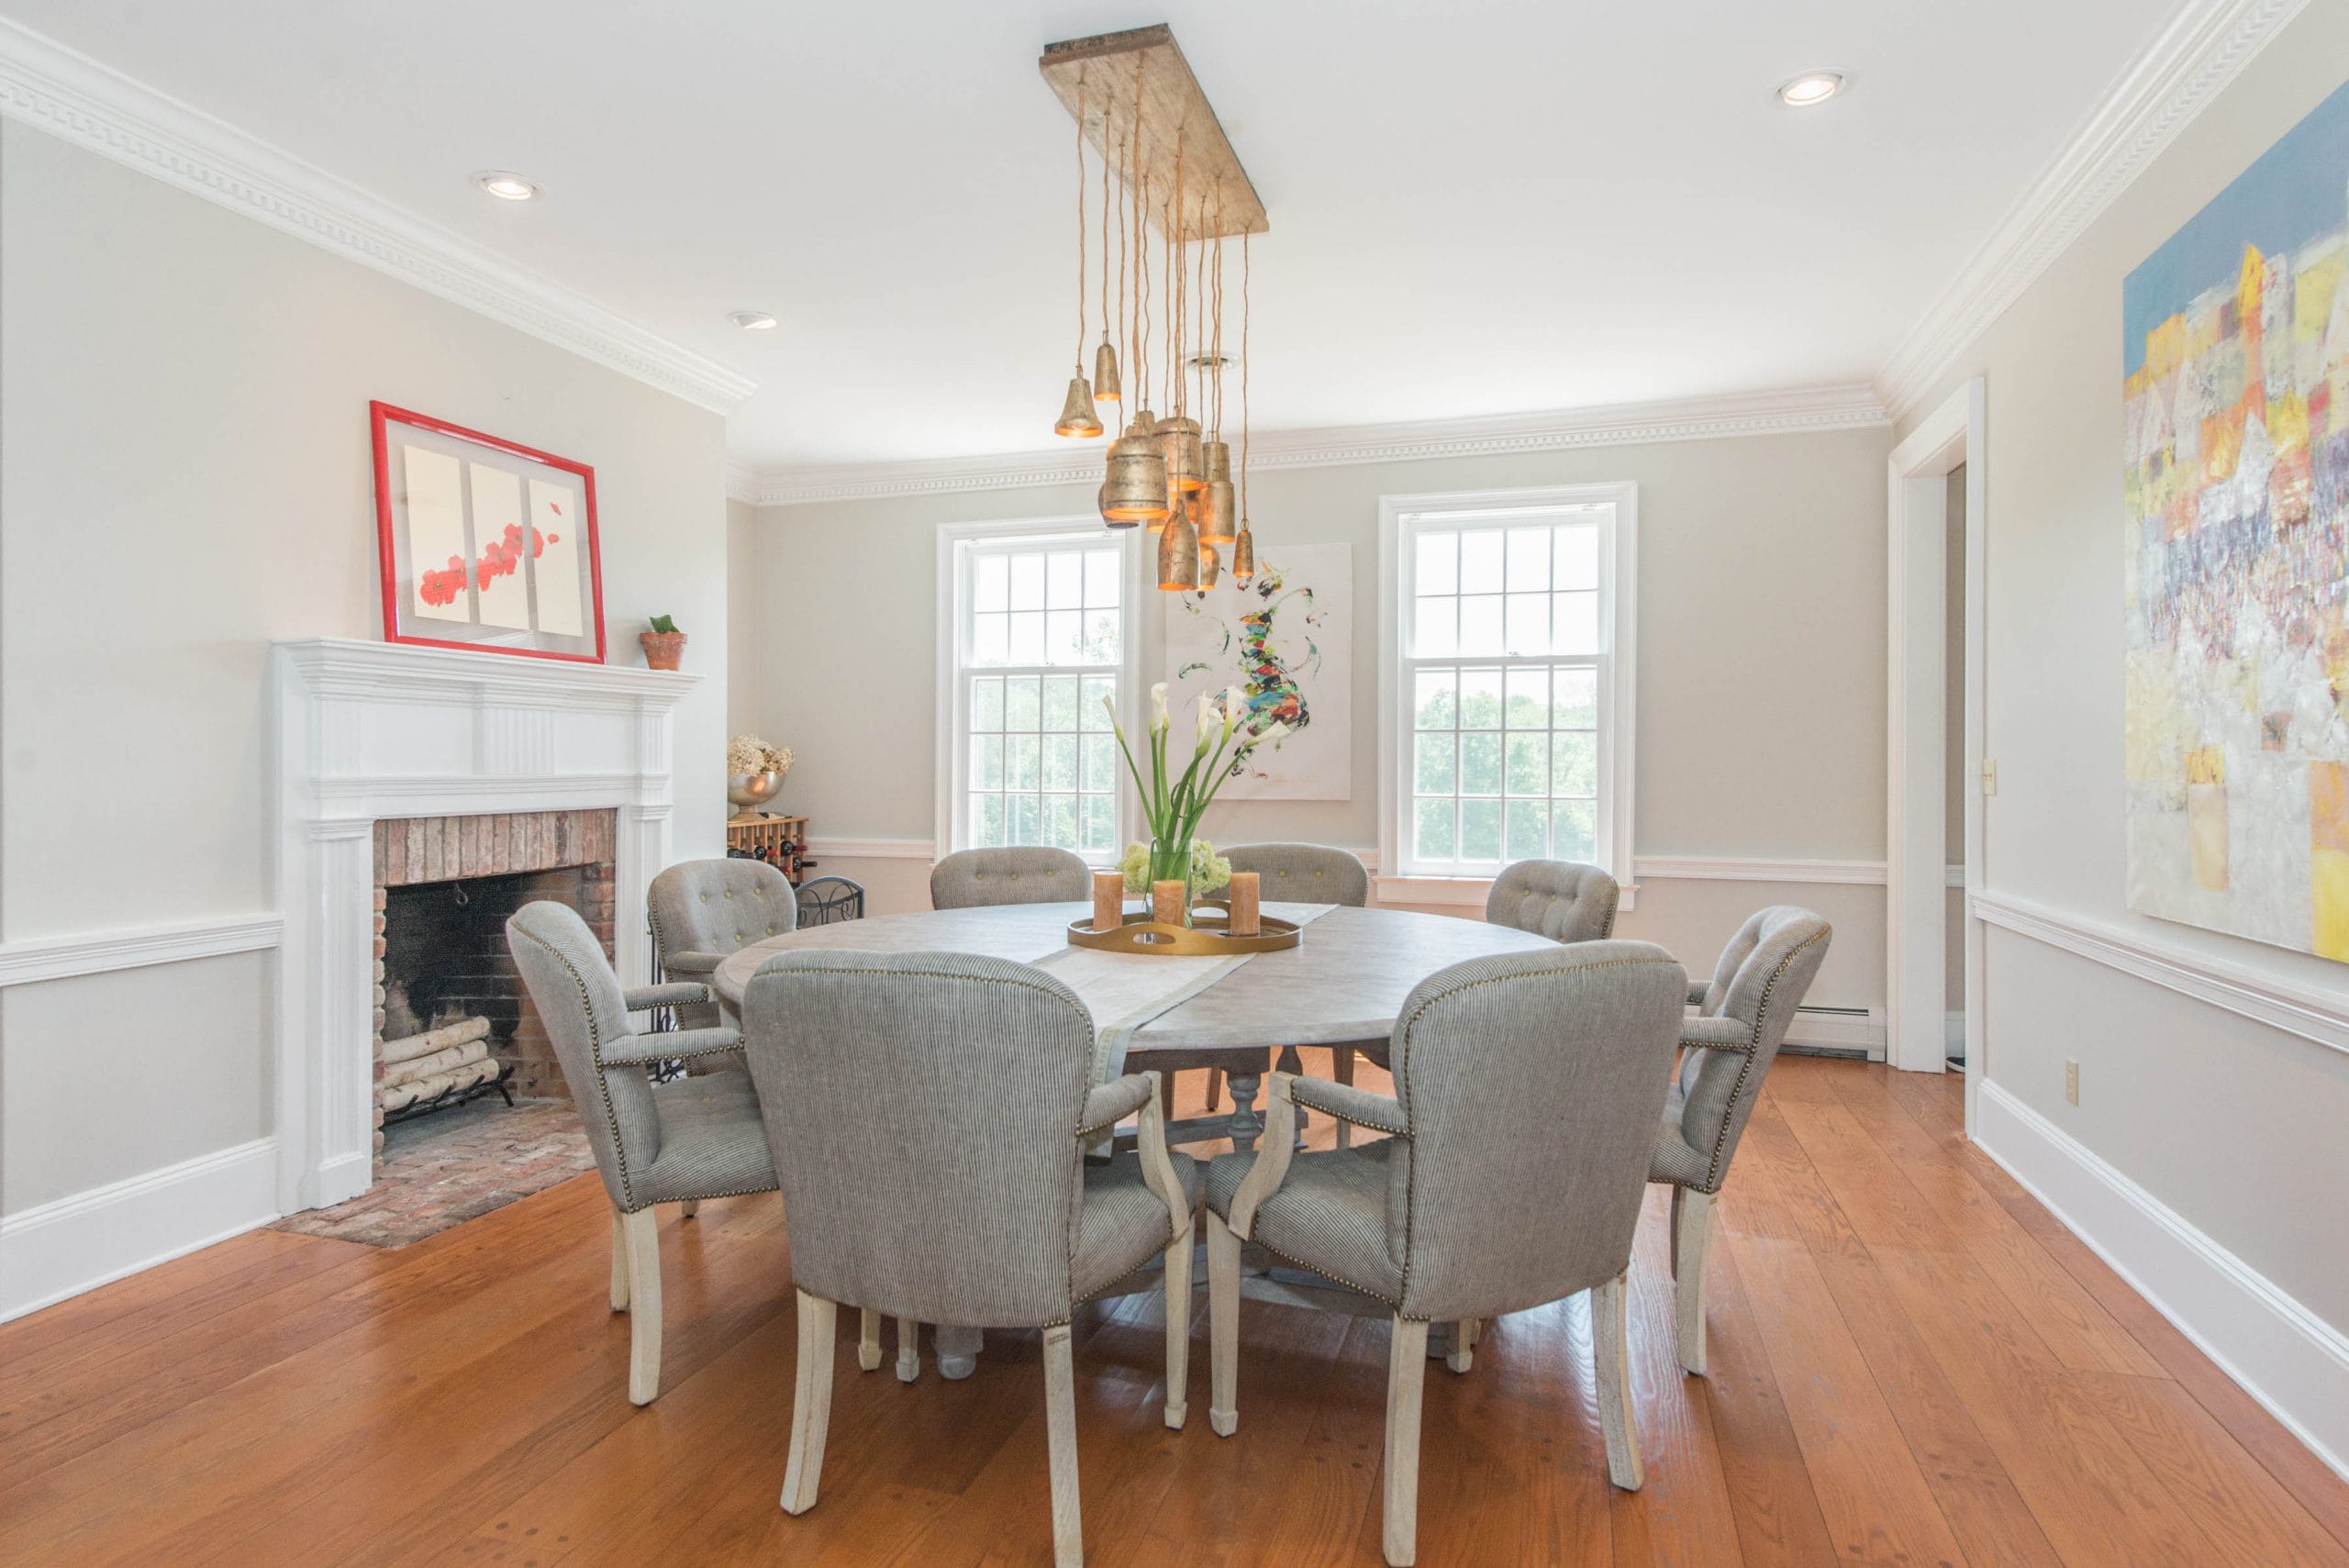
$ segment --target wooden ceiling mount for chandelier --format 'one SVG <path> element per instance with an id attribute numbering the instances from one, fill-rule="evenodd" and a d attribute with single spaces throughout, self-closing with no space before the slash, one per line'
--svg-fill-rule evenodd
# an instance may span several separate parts
<path id="1" fill-rule="evenodd" d="M 1270 227 L 1264 206 L 1167 25 L 1158 25 L 1048 44 L 1039 62 L 1041 73 L 1064 107 L 1083 121 L 1085 138 L 1111 167 L 1130 154 L 1141 183 L 1159 192 L 1173 191 L 1178 147 L 1187 189 L 1220 192 L 1219 210 L 1193 210 L 1177 216 L 1178 239 L 1187 240 L 1265 233 Z M 1134 117 L 1130 98 L 1138 64 L 1140 75 L 1139 147 L 1129 147 Z"/>

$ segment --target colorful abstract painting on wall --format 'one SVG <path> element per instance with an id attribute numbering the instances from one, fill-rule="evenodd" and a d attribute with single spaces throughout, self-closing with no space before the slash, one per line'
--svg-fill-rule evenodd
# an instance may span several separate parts
<path id="1" fill-rule="evenodd" d="M 1275 746 L 1257 748 L 1226 788 L 1224 798 L 1345 800 L 1352 795 L 1352 546 L 1308 545 L 1264 552 L 1255 579 L 1243 588 L 1226 583 L 1204 594 L 1185 594 L 1168 604 L 1164 629 L 1164 662 L 1180 712 L 1205 692 L 1241 686 L 1253 721 L 1287 723 L 1293 730 Z"/>
<path id="2" fill-rule="evenodd" d="M 2349 962 L 2349 86 L 2343 86 L 2277 143 L 2129 276 L 2124 285 L 2126 561 L 2125 750 L 2130 906 L 2144 913 Z"/>

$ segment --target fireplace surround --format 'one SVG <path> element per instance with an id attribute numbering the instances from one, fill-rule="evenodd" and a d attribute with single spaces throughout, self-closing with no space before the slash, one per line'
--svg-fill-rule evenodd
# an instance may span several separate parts
<path id="1" fill-rule="evenodd" d="M 645 886 L 670 860 L 674 707 L 699 681 L 698 675 L 334 639 L 279 642 L 273 654 L 278 781 L 278 895 L 285 924 L 278 973 L 274 1083 L 279 1207 L 286 1212 L 340 1203 L 367 1190 L 373 1169 L 377 824 L 435 818 L 492 818 L 584 812 L 610 813 L 611 951 L 623 976 L 646 973 Z"/>

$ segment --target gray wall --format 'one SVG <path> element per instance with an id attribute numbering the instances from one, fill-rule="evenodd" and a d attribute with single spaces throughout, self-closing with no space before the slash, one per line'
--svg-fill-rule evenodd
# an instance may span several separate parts
<path id="1" fill-rule="evenodd" d="M 1207 829 L 1219 841 L 1297 838 L 1365 849 L 1376 845 L 1378 509 L 1381 495 L 1632 479 L 1640 484 L 1636 852 L 1646 856 L 1881 861 L 1885 848 L 1885 465 L 1890 431 L 1865 429 L 1477 458 L 1265 472 L 1252 476 L 1251 508 L 1260 539 L 1352 543 L 1354 550 L 1354 795 L 1348 801 L 1219 805 Z M 799 754 L 783 804 L 809 817 L 814 838 L 930 841 L 934 833 L 935 538 L 940 523 L 1089 514 L 1089 489 L 1061 487 L 763 508 L 757 555 L 768 631 L 780 634 L 762 651 L 756 710 L 763 734 Z M 1838 943 L 1814 1000 L 1878 1007 L 1884 992 L 1880 888 L 1656 882 L 1646 884 L 1625 932 L 1663 940 L 1704 970 L 1743 914 L 1772 898 L 1809 900 L 1839 923 Z M 823 865 L 867 882 L 876 909 L 926 906 L 925 862 L 833 859 Z M 1144 606 L 1142 672 L 1155 678 L 1159 610 L 1154 594 Z"/>
<path id="2" fill-rule="evenodd" d="M 2349 7 L 2309 6 L 1967 351 L 1924 410 L 1977 373 L 1987 387 L 1987 753 L 1999 763 L 1999 794 L 1987 802 L 1986 863 L 1989 890 L 2113 928 L 2150 946 L 2241 964 L 2261 974 L 2349 996 L 2349 970 L 2320 960 L 2131 914 L 2125 906 L 2122 745 L 2121 283 L 2126 274 L 2341 82 L 2349 53 Z M 2336 1201 L 2349 1173 L 2349 1055 L 2253 1022 L 1996 927 L 1986 951 L 1988 1076 L 2337 1328 L 2349 1327 L 2349 1230 Z M 2080 1106 L 2065 1102 L 2065 1059 L 2080 1061 Z"/>
<path id="3" fill-rule="evenodd" d="M 721 417 L 10 120 L 0 124 L 0 933 L 9 941 L 270 911 L 275 901 L 269 839 L 273 788 L 263 663 L 272 639 L 381 635 L 367 401 L 377 397 L 587 462 L 596 470 L 611 661 L 640 663 L 635 637 L 649 614 L 669 612 L 693 635 L 686 665 L 707 678 L 678 711 L 677 853 L 714 853 L 721 840 L 728 603 Z M 17 986 L 0 994 L 0 1212 L 10 1213 L 268 1134 L 271 960 L 262 952 Z"/>

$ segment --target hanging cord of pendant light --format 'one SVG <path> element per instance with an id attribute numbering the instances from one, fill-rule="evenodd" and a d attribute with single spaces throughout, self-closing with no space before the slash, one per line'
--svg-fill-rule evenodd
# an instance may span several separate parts
<path id="1" fill-rule="evenodd" d="M 1222 247 L 1225 216 L 1221 185 L 1219 182 L 1216 196 L 1215 229 L 1212 263 L 1213 289 L 1211 317 L 1213 332 L 1210 361 L 1213 369 L 1213 424 L 1215 439 L 1222 439 L 1224 357 L 1222 349 L 1223 303 L 1225 271 Z"/>
<path id="2" fill-rule="evenodd" d="M 1062 437 L 1085 439 L 1100 436 L 1104 429 L 1094 409 L 1093 392 L 1085 378 L 1084 361 L 1087 330 L 1085 290 L 1087 256 L 1085 186 L 1085 83 L 1080 73 L 1076 146 L 1077 184 L 1077 255 L 1076 284 L 1078 327 L 1073 375 L 1069 384 L 1063 410 L 1052 429 Z"/>

